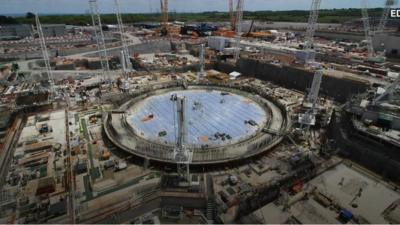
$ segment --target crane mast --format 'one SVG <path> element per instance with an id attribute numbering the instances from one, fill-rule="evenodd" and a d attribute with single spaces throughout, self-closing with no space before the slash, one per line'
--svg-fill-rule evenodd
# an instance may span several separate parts
<path id="1" fill-rule="evenodd" d="M 110 71 L 109 67 L 108 56 L 106 48 L 105 40 L 104 35 L 102 28 L 101 18 L 99 13 L 98 8 L 97 0 L 89 0 L 89 3 L 92 21 L 95 37 L 97 45 L 97 49 L 99 54 L 101 66 L 102 67 L 103 79 L 105 80 L 109 80 L 111 87 L 111 80 L 108 76 Z"/>
<path id="2" fill-rule="evenodd" d="M 319 92 L 322 80 L 323 73 L 319 65 L 315 71 L 311 87 L 309 92 L 306 98 L 306 101 L 311 104 L 311 108 L 306 111 L 299 119 L 302 128 L 305 124 L 307 126 L 306 133 L 311 125 L 315 124 L 315 118 L 317 111 L 317 105 Z M 310 14 L 307 28 L 305 38 L 305 42 L 304 49 L 306 53 L 305 63 L 307 64 L 315 62 L 315 53 L 311 54 L 311 50 L 314 43 L 314 36 L 317 24 L 321 0 L 313 0 L 310 10 Z"/>
<path id="3" fill-rule="evenodd" d="M 315 31 L 317 27 L 317 23 L 318 19 L 321 0 L 312 0 L 312 4 L 310 9 L 310 13 L 309 17 L 305 36 L 305 40 L 304 49 L 306 54 L 305 63 L 315 62 L 315 54 L 311 53 L 313 47 L 314 41 L 314 37 Z"/>
<path id="4" fill-rule="evenodd" d="M 314 105 L 317 103 L 318 99 L 318 98 L 320 87 L 322 80 L 322 74 L 323 76 L 322 70 L 317 70 L 314 75 L 311 88 L 309 93 L 307 97 L 307 101 Z"/>
<path id="5" fill-rule="evenodd" d="M 391 7 L 397 4 L 397 0 L 386 0 L 382 15 L 379 23 L 377 28 L 375 32 L 375 34 L 383 33 L 390 11 Z"/>
<path id="6" fill-rule="evenodd" d="M 161 12 L 161 33 L 162 35 L 166 35 L 168 32 L 167 28 L 168 26 L 168 0 L 160 0 Z"/>
<path id="7" fill-rule="evenodd" d="M 206 45 L 202 44 L 200 46 L 199 61 L 200 59 L 199 65 L 200 63 L 200 70 L 197 77 L 197 81 L 201 81 L 199 80 L 204 77 L 205 73 L 204 74 L 205 60 L 205 46 Z"/>
<path id="8" fill-rule="evenodd" d="M 189 165 L 192 161 L 193 152 L 185 145 L 186 141 L 187 132 L 186 125 L 186 98 L 184 97 L 178 96 L 175 94 L 170 97 L 176 104 L 177 114 L 178 130 L 178 134 L 174 151 L 174 156 L 173 154 L 174 159 L 177 164 L 177 172 L 180 177 L 184 179 L 190 183 L 189 175 Z"/>
<path id="9" fill-rule="evenodd" d="M 49 56 L 45 41 L 45 39 L 42 28 L 39 18 L 39 17 L 36 13 L 35 17 L 36 27 L 38 34 L 41 49 L 44 62 L 47 75 L 49 84 L 50 84 L 50 91 L 49 100 L 53 100 L 56 96 L 57 94 L 55 88 L 55 83 L 53 74 L 51 68 Z"/>
<path id="10" fill-rule="evenodd" d="M 240 44 L 242 32 L 242 30 L 241 30 L 243 14 L 244 0 L 238 0 L 237 4 L 236 15 L 236 32 L 235 43 L 235 47 L 234 58 L 235 62 L 237 62 L 240 56 Z"/>
<path id="11" fill-rule="evenodd" d="M 361 8 L 363 25 L 364 28 L 365 40 L 367 47 L 368 55 L 368 59 L 370 59 L 374 58 L 375 54 L 373 46 L 372 37 L 373 34 L 372 33 L 370 29 L 370 26 L 368 12 L 368 0 L 361 0 L 362 6 Z"/>
<path id="12" fill-rule="evenodd" d="M 125 36 L 125 31 L 122 18 L 121 16 L 120 9 L 119 0 L 115 0 L 116 12 L 116 14 L 118 25 L 119 30 L 121 38 L 122 48 L 124 55 L 125 59 L 126 67 L 128 70 L 132 70 L 132 64 L 129 58 L 130 54 L 129 53 L 128 42 Z M 127 71 L 124 71 L 124 73 L 127 73 Z"/>
<path id="13" fill-rule="evenodd" d="M 231 29 L 233 32 L 236 28 L 236 20 L 234 10 L 234 5 L 233 0 L 228 0 L 229 7 L 229 11 L 230 21 Z"/>

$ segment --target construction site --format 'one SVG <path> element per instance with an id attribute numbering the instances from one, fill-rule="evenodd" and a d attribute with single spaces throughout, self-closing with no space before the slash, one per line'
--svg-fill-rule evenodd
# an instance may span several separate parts
<path id="1" fill-rule="evenodd" d="M 118 0 L 111 0 L 117 23 L 108 25 L 102 21 L 102 0 L 87 0 L 80 3 L 82 8 L 87 8 L 92 23 L 87 25 L 41 24 L 41 14 L 34 14 L 34 24 L 0 25 L 0 224 L 32 223 L 51 224 L 343 224 L 400 224 L 400 20 L 390 19 L 391 9 L 398 7 L 397 0 L 382 0 L 382 15 L 378 18 L 369 17 L 368 0 L 362 0 L 359 6 L 360 18 L 343 23 L 318 23 L 322 0 L 310 0 L 308 23 L 275 22 L 243 19 L 248 0 L 217 0 L 225 3 L 230 21 L 212 22 L 190 22 L 171 21 L 169 0 L 159 0 L 159 22 L 124 23 L 122 10 L 125 6 Z"/>

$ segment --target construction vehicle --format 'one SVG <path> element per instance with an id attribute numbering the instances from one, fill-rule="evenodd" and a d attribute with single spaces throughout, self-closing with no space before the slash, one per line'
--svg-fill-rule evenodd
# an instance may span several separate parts
<path id="1" fill-rule="evenodd" d="M 107 160 L 110 159 L 111 155 L 110 151 L 108 150 L 103 150 L 101 155 L 101 159 L 103 160 Z"/>
<path id="2" fill-rule="evenodd" d="M 207 34 L 217 30 L 218 28 L 215 26 L 210 25 L 205 23 L 203 23 L 199 25 L 186 25 L 181 27 L 181 29 L 180 33 L 183 35 L 189 35 L 195 33 L 196 36 L 203 37 L 209 35 Z"/>

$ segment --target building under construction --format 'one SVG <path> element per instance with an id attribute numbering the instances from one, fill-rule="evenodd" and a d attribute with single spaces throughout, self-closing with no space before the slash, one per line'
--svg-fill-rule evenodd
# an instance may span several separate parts
<path id="1" fill-rule="evenodd" d="M 399 223 L 400 197 L 399 186 L 400 160 L 399 77 L 400 67 L 398 62 L 396 21 L 388 19 L 390 11 L 398 1 L 388 0 L 382 6 L 382 15 L 376 19 L 369 16 L 368 1 L 362 0 L 359 19 L 340 24 L 319 24 L 320 0 L 311 0 L 308 23 L 296 23 L 249 20 L 243 15 L 247 2 L 243 0 L 226 0 L 227 21 L 211 22 L 190 22 L 170 21 L 171 1 L 159 1 L 159 22 L 126 24 L 122 12 L 124 1 L 114 0 L 115 24 L 106 24 L 103 19 L 104 2 L 89 0 L 81 5 L 89 11 L 91 24 L 80 26 L 41 24 L 40 14 L 34 16 L 34 25 L 0 26 L 0 92 L 0 223 L 38 223 L 61 224 L 65 223 L 100 224 L 126 223 L 244 224 Z"/>

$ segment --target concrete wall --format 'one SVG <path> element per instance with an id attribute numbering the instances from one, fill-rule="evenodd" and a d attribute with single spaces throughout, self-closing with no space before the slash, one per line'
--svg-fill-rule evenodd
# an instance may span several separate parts
<path id="1" fill-rule="evenodd" d="M 138 53 L 140 54 L 161 53 L 167 52 L 171 51 L 171 44 L 169 40 L 159 40 L 155 41 L 152 41 L 135 45 L 129 47 L 130 54 Z M 122 48 L 114 48 L 116 49 L 108 50 L 107 52 L 108 56 L 115 56 L 120 57 L 121 52 Z M 84 56 L 91 57 L 95 57 L 99 54 L 97 53 L 91 53 Z"/>
<path id="2" fill-rule="evenodd" d="M 365 39 L 365 37 L 363 33 L 357 33 L 339 32 L 320 31 L 316 31 L 315 36 L 330 39 L 337 40 L 341 39 L 357 42 L 361 41 Z"/>
<path id="3" fill-rule="evenodd" d="M 144 54 L 168 52 L 171 51 L 171 44 L 169 40 L 156 40 L 158 41 L 144 43 L 140 44 L 130 47 L 130 51 L 135 53 Z"/>
<path id="4" fill-rule="evenodd" d="M 385 50 L 387 55 L 390 56 L 396 57 L 400 57 L 400 36 L 396 35 L 381 34 L 377 34 L 373 39 L 373 44 L 375 49 L 378 50 Z"/>
<path id="5" fill-rule="evenodd" d="M 215 68 L 216 69 L 226 73 L 229 73 L 233 71 L 238 71 L 247 76 L 254 76 L 254 77 L 262 80 L 271 82 L 289 89 L 295 89 L 304 92 L 312 85 L 313 73 L 296 68 L 288 67 L 281 67 L 265 63 L 250 59 L 239 59 L 239 67 L 236 67 L 227 63 L 221 62 L 216 63 Z M 343 103 L 351 96 L 355 94 L 365 92 L 369 86 L 368 83 L 347 79 L 342 79 L 328 76 L 323 76 L 320 94 L 328 96 L 341 103 Z"/>
<path id="6" fill-rule="evenodd" d="M 66 25 L 64 24 L 43 24 L 42 27 L 43 33 L 45 37 L 55 37 L 64 36 L 66 33 Z"/>
<path id="7" fill-rule="evenodd" d="M 8 37 L 13 36 L 24 38 L 26 37 L 30 37 L 32 33 L 32 25 L 22 24 L 20 25 L 5 25 L 0 27 L 0 39 L 4 37 Z"/>
<path id="8" fill-rule="evenodd" d="M 390 122 L 390 128 L 394 130 L 400 130 L 400 118 L 394 115 L 389 114 L 391 113 L 386 114 L 382 112 L 371 110 L 363 113 L 362 118 L 362 120 L 367 120 L 365 119 L 371 120 L 375 122 L 377 122 L 383 117 L 387 117 L 387 118 Z"/>
<path id="9" fill-rule="evenodd" d="M 328 130 L 328 136 L 335 140 L 340 155 L 355 161 L 391 180 L 398 183 L 400 180 L 400 152 L 395 147 L 386 145 L 387 144 L 378 142 L 359 134 L 355 130 L 351 125 L 350 116 L 344 113 L 335 112 Z"/>

